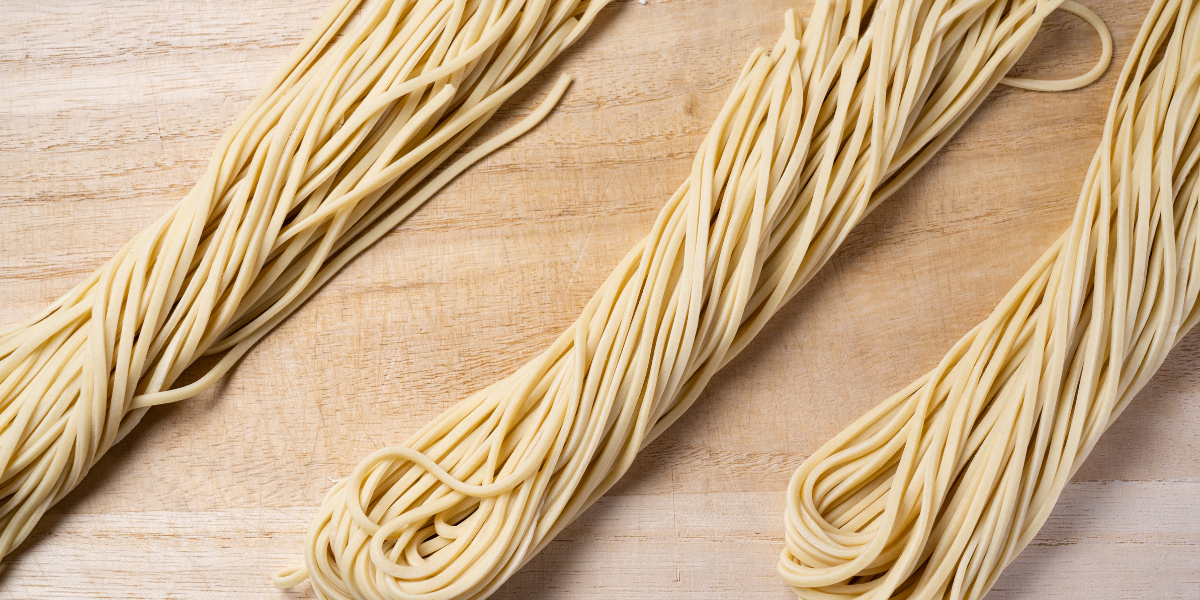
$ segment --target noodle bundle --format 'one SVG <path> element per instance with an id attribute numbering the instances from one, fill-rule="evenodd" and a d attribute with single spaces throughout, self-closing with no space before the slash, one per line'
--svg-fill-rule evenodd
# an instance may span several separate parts
<path id="1" fill-rule="evenodd" d="M 1158 369 L 1173 346 L 1200 320 L 1197 298 L 1200 293 L 1200 126 L 1200 4 L 1192 0 L 1157 0 L 1138 35 L 1110 105 L 1102 140 L 1087 173 L 1072 225 L 1029 270 L 985 321 L 964 336 L 934 369 L 857 421 L 807 459 L 794 475 L 788 490 L 786 545 L 778 570 L 801 598 L 827 600 L 859 598 L 976 599 L 987 593 L 1002 571 L 1041 529 L 1064 487 L 1103 434 Z"/>
<path id="2" fill-rule="evenodd" d="M 543 105 L 516 126 L 448 163 L 504 102 L 582 35 L 608 0 L 384 0 L 359 12 L 360 0 L 342 0 L 325 17 L 222 138 L 204 176 L 177 206 L 130 242 L 75 289 L 26 322 L 0 330 L 0 557 L 24 540 L 47 509 L 73 489 L 100 457 L 136 425 L 149 407 L 194 396 L 217 381 L 243 355 L 343 267 L 474 162 L 533 127 L 564 93 L 568 80 L 560 79 Z M 185 370 L 204 355 L 222 355 L 191 384 L 175 387 Z"/>

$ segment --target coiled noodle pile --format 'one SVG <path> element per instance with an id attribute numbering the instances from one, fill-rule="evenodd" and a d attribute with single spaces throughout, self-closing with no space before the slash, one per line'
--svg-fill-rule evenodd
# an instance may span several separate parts
<path id="1" fill-rule="evenodd" d="M 1013 288 L 986 320 L 961 339 L 935 369 L 858 420 L 806 460 L 795 474 L 788 491 L 787 543 L 778 569 L 801 598 L 827 600 L 856 598 L 975 599 L 985 594 L 1002 571 L 1041 529 L 1064 487 L 1102 435 L 1162 363 L 1169 351 L 1200 318 L 1196 300 L 1200 292 L 1200 168 L 1200 13 L 1194 0 L 1156 0 L 1136 40 L 1112 100 L 1101 142 L 1088 171 L 1072 225 Z"/>

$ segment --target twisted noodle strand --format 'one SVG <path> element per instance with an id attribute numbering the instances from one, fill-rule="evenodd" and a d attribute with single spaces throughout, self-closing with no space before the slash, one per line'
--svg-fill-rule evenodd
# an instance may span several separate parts
<path id="1" fill-rule="evenodd" d="M 636 454 L 690 407 L 713 374 L 741 351 L 774 313 L 816 273 L 862 217 L 915 173 L 952 136 L 1023 52 L 1046 16 L 1064 3 L 1050 0 L 897 0 L 885 1 L 818 1 L 810 21 L 788 12 L 783 36 L 771 52 L 755 51 L 697 155 L 690 176 L 669 200 L 648 235 L 623 259 L 577 319 L 546 351 L 507 377 L 450 408 L 398 447 L 376 451 L 330 490 L 305 539 L 305 565 L 284 570 L 275 579 L 280 588 L 311 578 L 317 596 L 336 599 L 486 598 L 627 471 Z M 1088 10 L 1070 5 L 1096 25 L 1105 39 L 1108 32 Z M 1086 84 L 1103 71 L 1107 58 L 1096 71 L 1063 87 Z"/>
<path id="2" fill-rule="evenodd" d="M 361 12 L 358 0 L 342 0 L 324 18 L 223 137 L 203 178 L 177 206 L 123 247 L 113 259 L 33 319 L 0 332 L 0 557 L 22 542 L 46 510 L 76 486 L 95 462 L 138 423 L 148 407 L 191 397 L 211 385 L 245 353 L 344 266 L 475 161 L 536 125 L 564 93 L 568 80 L 561 79 L 535 114 L 448 165 L 447 160 L 490 119 L 498 107 L 581 35 L 608 0 L 384 0 Z M 204 354 L 225 354 L 192 384 L 172 389 L 182 372 Z M 359 11 L 362 26 L 346 24 Z"/>
<path id="3" fill-rule="evenodd" d="M 846 598 L 974 599 L 986 594 L 1001 572 L 1041 529 L 1063 489 L 1105 431 L 1159 367 L 1170 350 L 1198 320 L 1197 297 L 1200 292 L 1200 183 L 1200 17 L 1197 0 L 1157 0 L 1137 37 L 1110 106 L 1102 140 L 1089 169 L 1072 225 L 1019 281 L 987 319 L 958 341 L 937 367 L 854 423 L 806 460 L 794 476 L 788 489 L 787 542 L 778 570 L 801 598 L 830 600 Z"/>

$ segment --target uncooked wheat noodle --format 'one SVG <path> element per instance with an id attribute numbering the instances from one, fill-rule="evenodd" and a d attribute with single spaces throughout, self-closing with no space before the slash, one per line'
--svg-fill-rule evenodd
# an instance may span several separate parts
<path id="1" fill-rule="evenodd" d="M 1200 316 L 1196 303 L 1200 288 L 1200 168 L 1200 19 L 1196 0 L 1157 0 L 1135 41 L 1116 88 L 1101 141 L 1087 173 L 1071 227 L 1037 261 L 986 320 L 957 342 L 937 367 L 854 423 L 806 460 L 794 476 L 788 490 L 786 545 L 778 569 L 801 598 L 831 600 L 904 598 L 911 600 L 980 598 L 1044 524 L 1063 489 L 1100 438 Z"/>
<path id="2" fill-rule="evenodd" d="M 581 35 L 608 0 L 383 0 L 360 12 L 360 0 L 343 0 L 329 12 L 221 139 L 204 176 L 181 202 L 130 242 L 85 281 L 32 319 L 0 331 L 0 557 L 22 542 L 46 510 L 75 487 L 99 458 L 137 424 L 149 407 L 190 397 L 209 387 L 247 351 L 359 253 L 376 241 L 468 166 L 535 125 L 564 93 L 568 80 L 560 78 L 545 103 L 518 125 L 447 163 L 508 99 Z M 203 355 L 223 355 L 191 384 L 174 387 L 185 369 Z"/>
<path id="3" fill-rule="evenodd" d="M 740 352 L 778 309 L 815 275 L 862 217 L 912 176 L 952 136 L 1025 50 L 1045 17 L 1061 5 L 1086 17 L 1103 35 L 1105 56 L 1087 76 L 1048 88 L 1064 89 L 1089 83 L 1103 72 L 1111 45 L 1102 23 L 1083 7 L 1050 0 L 891 0 L 884 2 L 822 0 L 805 22 L 789 11 L 783 36 L 771 52 L 755 50 L 699 151 L 688 178 L 666 204 L 649 234 L 623 259 L 575 321 L 548 349 L 510 375 L 446 411 L 399 446 L 374 452 L 331 489 L 305 537 L 305 565 L 282 570 L 275 583 L 284 588 L 310 578 L 318 597 L 333 599 L 478 598 L 487 597 L 627 471 L 636 454 L 690 407 L 714 373 Z"/>

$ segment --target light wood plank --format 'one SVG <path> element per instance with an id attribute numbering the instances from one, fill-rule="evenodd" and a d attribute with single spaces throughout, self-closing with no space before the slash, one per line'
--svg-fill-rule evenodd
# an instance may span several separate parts
<path id="1" fill-rule="evenodd" d="M 299 557 L 302 532 L 328 486 L 368 452 L 403 439 L 433 415 L 533 356 L 566 326 L 676 188 L 750 49 L 775 42 L 784 9 L 810 10 L 789 0 L 652 0 L 615 2 L 583 41 L 504 109 L 493 131 L 527 113 L 561 71 L 578 77 L 561 106 L 539 129 L 474 168 L 345 271 L 254 351 L 213 392 L 153 411 L 40 526 L 24 549 L 0 564 L 0 598 L 308 598 L 312 591 L 276 592 L 268 574 Z M 712 385 L 697 407 L 643 454 L 623 482 L 500 592 L 500 598 L 791 598 L 774 572 L 787 479 L 802 459 L 864 411 L 935 364 L 952 342 L 980 320 L 1068 222 L 1115 82 L 1116 69 L 1088 90 L 1058 95 L 1000 89 L 926 171 L 863 223 L 824 271 Z M 65 291 L 182 196 L 204 168 L 215 141 L 325 7 L 327 0 L 81 1 L 0 0 L 0 324 L 22 319 Z M 1200 334 L 1187 337 L 1081 470 L 1043 534 L 1002 579 L 993 598 L 1183 598 L 1196 596 L 1200 537 Z M 1020 69 L 1042 75 L 1078 73 L 1090 66 L 1099 45 L 1072 17 L 1055 16 Z M 1149 0 L 1087 0 L 1114 30 L 1119 63 L 1143 17 Z"/>

